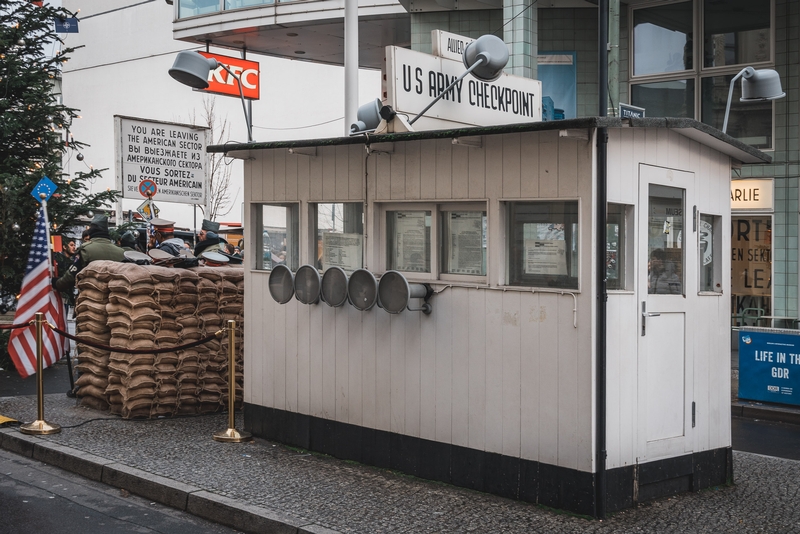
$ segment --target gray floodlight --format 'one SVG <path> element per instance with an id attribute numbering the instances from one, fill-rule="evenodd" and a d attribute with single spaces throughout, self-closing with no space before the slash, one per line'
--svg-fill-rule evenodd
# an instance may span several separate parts
<path id="1" fill-rule="evenodd" d="M 292 272 L 286 265 L 281 264 L 275 266 L 270 274 L 268 282 L 269 291 L 273 299 L 280 304 L 285 304 L 290 301 L 294 294 L 294 276 Z"/>
<path id="2" fill-rule="evenodd" d="M 378 292 L 380 305 L 388 312 L 396 315 L 406 309 L 410 311 L 422 311 L 426 314 L 430 314 L 432 310 L 431 305 L 427 302 L 432 293 L 430 287 L 425 284 L 413 283 L 409 283 L 403 274 L 396 271 L 390 270 L 382 275 L 379 283 Z M 412 298 L 420 298 L 425 300 L 420 308 L 413 308 L 409 307 L 409 300 Z"/>
<path id="3" fill-rule="evenodd" d="M 357 111 L 357 121 L 350 126 L 350 135 L 355 135 L 373 131 L 377 128 L 381 121 L 380 111 L 382 107 L 382 103 L 380 99 L 375 100 L 359 107 Z"/>
<path id="4" fill-rule="evenodd" d="M 242 88 L 241 78 L 224 65 L 213 58 L 207 58 L 196 51 L 185 50 L 178 53 L 172 67 L 168 71 L 171 77 L 183 84 L 196 89 L 207 89 L 209 85 L 208 80 L 209 72 L 213 71 L 220 67 L 236 79 L 245 116 L 248 133 L 248 142 L 252 142 L 252 121 L 248 112 Z"/>
<path id="5" fill-rule="evenodd" d="M 322 276 L 321 289 L 322 298 L 325 303 L 332 307 L 341 307 L 347 302 L 348 296 L 348 277 L 344 270 L 338 267 L 329 267 Z"/>
<path id="6" fill-rule="evenodd" d="M 497 80 L 501 75 L 508 61 L 509 55 L 507 46 L 501 38 L 490 34 L 479 37 L 465 48 L 462 58 L 467 71 L 457 78 L 446 88 L 425 108 L 408 123 L 412 124 L 421 117 L 437 102 L 468 74 L 471 74 L 480 81 L 491 82 Z"/>
<path id="7" fill-rule="evenodd" d="M 348 286 L 348 294 L 350 301 L 357 310 L 366 311 L 372 308 L 377 303 L 378 287 L 378 283 L 375 277 L 370 271 L 363 269 L 358 269 L 349 277 Z"/>
<path id="8" fill-rule="evenodd" d="M 318 271 L 314 266 L 306 264 L 300 267 L 295 274 L 294 281 L 295 295 L 298 301 L 304 304 L 315 304 L 319 302 L 321 287 L 321 278 Z"/>
<path id="9" fill-rule="evenodd" d="M 775 70 L 769 69 L 756 70 L 752 67 L 748 66 L 743 69 L 731 80 L 730 85 L 723 125 L 722 132 L 726 133 L 733 92 L 735 81 L 741 78 L 741 94 L 740 101 L 744 102 L 763 101 L 783 98 L 785 94 L 782 89 L 780 79 L 778 74 Z"/>

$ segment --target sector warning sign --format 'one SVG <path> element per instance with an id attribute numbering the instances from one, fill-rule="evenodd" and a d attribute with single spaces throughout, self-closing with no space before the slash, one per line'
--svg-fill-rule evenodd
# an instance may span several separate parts
<path id="1" fill-rule="evenodd" d="M 119 161 L 117 168 L 124 198 L 140 198 L 151 192 L 153 200 L 192 204 L 204 204 L 206 197 L 207 167 L 206 148 L 207 128 L 171 123 L 116 117 Z"/>

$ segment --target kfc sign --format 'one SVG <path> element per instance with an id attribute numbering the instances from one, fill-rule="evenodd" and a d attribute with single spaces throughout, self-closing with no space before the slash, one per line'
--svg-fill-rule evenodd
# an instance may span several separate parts
<path id="1" fill-rule="evenodd" d="M 260 99 L 259 84 L 259 63 L 233 57 L 210 53 L 200 52 L 204 57 L 216 59 L 219 63 L 223 64 L 241 79 L 243 95 L 247 99 L 256 100 Z M 209 73 L 209 87 L 203 91 L 224 95 L 240 96 L 236 78 L 221 67 Z"/>

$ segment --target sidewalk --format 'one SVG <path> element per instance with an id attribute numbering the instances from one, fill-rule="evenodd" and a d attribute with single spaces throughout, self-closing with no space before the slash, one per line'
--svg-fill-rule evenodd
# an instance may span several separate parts
<path id="1" fill-rule="evenodd" d="M 793 497 L 800 491 L 800 462 L 734 452 L 736 485 L 651 502 L 600 521 L 563 514 L 531 505 L 298 450 L 262 440 L 239 444 L 212 441 L 212 434 L 227 427 L 226 414 L 188 418 L 130 421 L 81 407 L 62 393 L 45 395 L 45 420 L 62 425 L 62 433 L 46 436 L 26 436 L 14 428 L 0 429 L 0 447 L 59 467 L 246 532 L 282 532 L 300 534 L 470 532 L 547 533 L 609 532 L 800 532 L 800 510 Z M 0 413 L 26 422 L 36 418 L 36 396 L 0 397 Z"/>

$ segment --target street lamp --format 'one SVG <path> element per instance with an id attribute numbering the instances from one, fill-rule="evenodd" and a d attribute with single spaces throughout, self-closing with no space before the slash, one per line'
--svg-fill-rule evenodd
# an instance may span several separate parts
<path id="1" fill-rule="evenodd" d="M 722 131 L 726 133 L 735 80 L 742 79 L 741 84 L 742 88 L 740 102 L 747 102 L 773 100 L 781 98 L 785 96 L 785 92 L 783 92 L 779 76 L 775 70 L 769 69 L 756 70 L 752 67 L 748 66 L 740 71 L 731 81 Z"/>
<path id="2" fill-rule="evenodd" d="M 244 112 L 248 133 L 248 142 L 253 142 L 251 119 L 248 112 L 242 88 L 241 78 L 230 70 L 228 67 L 213 58 L 208 58 L 195 51 L 184 50 L 178 53 L 173 65 L 168 71 L 171 77 L 183 84 L 196 89 L 205 89 L 209 87 L 208 78 L 209 72 L 215 70 L 220 67 L 236 79 Z"/>

